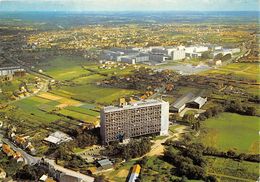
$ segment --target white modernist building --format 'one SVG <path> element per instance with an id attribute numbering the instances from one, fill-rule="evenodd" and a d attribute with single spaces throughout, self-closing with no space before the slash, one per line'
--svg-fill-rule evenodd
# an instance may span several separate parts
<path id="1" fill-rule="evenodd" d="M 130 138 L 150 134 L 157 133 L 161 135 L 168 135 L 169 121 L 169 103 L 164 101 L 158 100 L 146 100 L 142 101 L 138 101 L 130 104 L 126 104 L 119 106 L 114 106 L 104 107 L 101 111 L 100 116 L 101 114 L 101 135 L 103 144 L 107 144 L 112 141 L 126 140 Z"/>
<path id="2" fill-rule="evenodd" d="M 165 57 L 169 57 L 168 59 L 174 60 L 178 60 L 185 59 L 185 50 L 183 46 L 178 46 L 180 47 L 159 47 L 153 48 L 151 49 L 151 53 L 154 55 L 160 55 Z"/>

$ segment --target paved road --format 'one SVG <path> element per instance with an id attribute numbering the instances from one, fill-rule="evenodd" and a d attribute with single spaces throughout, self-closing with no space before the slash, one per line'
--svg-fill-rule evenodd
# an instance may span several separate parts
<path id="1" fill-rule="evenodd" d="M 23 150 L 16 146 L 11 142 L 7 139 L 3 138 L 1 140 L 5 143 L 9 145 L 13 150 L 18 152 L 21 153 L 22 156 L 24 160 L 24 163 L 29 165 L 33 165 L 37 163 L 40 159 L 37 158 L 32 156 L 31 155 L 27 153 Z M 0 133 L 0 138 L 3 137 Z"/>
<path id="2" fill-rule="evenodd" d="M 80 178 L 84 181 L 82 182 L 94 182 L 94 178 L 83 174 L 78 172 L 76 172 L 72 170 L 65 168 L 62 166 L 58 165 L 53 161 L 55 160 L 45 159 L 47 158 L 43 159 L 50 164 L 50 165 L 54 167 L 54 169 L 61 172 L 74 177 Z"/>

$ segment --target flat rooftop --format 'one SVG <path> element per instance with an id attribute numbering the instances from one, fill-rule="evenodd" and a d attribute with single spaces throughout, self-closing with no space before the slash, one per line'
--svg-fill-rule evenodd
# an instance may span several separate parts
<path id="1" fill-rule="evenodd" d="M 123 110 L 138 108 L 152 106 L 159 105 L 163 103 L 165 103 L 165 101 L 156 100 L 152 99 L 148 99 L 150 100 L 138 101 L 137 101 L 121 107 L 119 106 L 111 106 L 105 107 L 103 108 L 104 112 L 111 112 Z"/>

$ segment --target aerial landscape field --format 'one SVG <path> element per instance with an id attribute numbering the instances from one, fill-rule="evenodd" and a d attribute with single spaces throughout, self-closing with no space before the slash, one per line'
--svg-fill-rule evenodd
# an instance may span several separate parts
<path id="1" fill-rule="evenodd" d="M 0 181 L 9 182 L 13 181 L 76 182 L 187 182 L 242 182 L 259 181 L 260 143 L 260 80 L 259 37 L 260 33 L 259 16 L 259 1 L 238 1 L 160 0 L 143 1 L 111 0 L 91 0 L 87 1 L 69 0 L 60 1 L 0 0 Z"/>

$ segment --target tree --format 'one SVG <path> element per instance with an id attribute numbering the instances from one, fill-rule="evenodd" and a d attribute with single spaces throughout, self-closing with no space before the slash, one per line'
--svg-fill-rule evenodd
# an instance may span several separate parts
<path id="1" fill-rule="evenodd" d="M 251 116 L 255 116 L 257 112 L 255 107 L 247 107 L 246 112 L 247 115 Z"/>
<path id="2" fill-rule="evenodd" d="M 213 176 L 209 175 L 211 176 L 207 176 L 205 179 L 206 182 L 218 182 L 217 178 Z"/>
<path id="3" fill-rule="evenodd" d="M 190 123 L 188 124 L 193 124 L 195 120 L 194 114 L 188 114 L 190 113 L 186 114 L 183 116 L 183 121 Z"/>
<path id="4" fill-rule="evenodd" d="M 235 151 L 231 150 L 228 150 L 226 154 L 227 154 L 228 157 L 235 157 L 236 154 Z"/>

